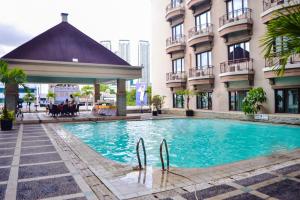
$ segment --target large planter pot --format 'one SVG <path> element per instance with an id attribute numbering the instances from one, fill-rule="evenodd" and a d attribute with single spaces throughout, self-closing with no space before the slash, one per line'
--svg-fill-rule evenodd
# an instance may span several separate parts
<path id="1" fill-rule="evenodd" d="M 160 110 L 157 111 L 158 114 L 162 114 L 162 111 Z"/>
<path id="2" fill-rule="evenodd" d="M 152 111 L 152 116 L 157 116 L 158 114 L 158 112 L 156 111 Z"/>
<path id="3" fill-rule="evenodd" d="M 12 130 L 13 124 L 13 120 L 1 120 L 1 130 L 3 131 L 7 131 Z"/>
<path id="4" fill-rule="evenodd" d="M 194 116 L 194 111 L 192 110 L 186 110 L 186 116 L 190 117 L 193 116 Z"/>

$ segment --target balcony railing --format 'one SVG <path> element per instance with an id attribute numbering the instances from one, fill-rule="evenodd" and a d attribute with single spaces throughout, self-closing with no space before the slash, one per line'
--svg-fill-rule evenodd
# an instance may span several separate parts
<path id="1" fill-rule="evenodd" d="M 220 66 L 220 71 L 221 73 L 236 72 L 236 73 L 243 72 L 253 72 L 253 59 L 248 58 L 244 58 L 244 59 L 233 60 L 221 63 Z"/>
<path id="2" fill-rule="evenodd" d="M 220 27 L 226 24 L 233 22 L 238 21 L 242 19 L 251 19 L 251 16 L 252 10 L 248 8 L 241 8 L 243 9 L 239 9 L 232 12 L 230 12 L 226 14 L 221 17 L 220 16 L 219 23 Z"/>
<path id="3" fill-rule="evenodd" d="M 168 4 L 166 8 L 166 13 L 168 13 L 176 9 L 180 8 L 184 8 L 184 2 L 183 1 L 179 2 L 181 1 L 176 1 L 178 2 Z"/>
<path id="4" fill-rule="evenodd" d="M 295 2 L 295 0 L 263 0 L 263 11 L 265 11 L 273 7 L 287 3 Z"/>
<path id="5" fill-rule="evenodd" d="M 166 74 L 166 80 L 167 82 L 171 82 L 175 81 L 182 82 L 186 81 L 186 72 L 184 71 L 180 72 L 171 72 Z"/>
<path id="6" fill-rule="evenodd" d="M 166 45 L 167 47 L 170 46 L 178 44 L 178 45 L 181 44 L 185 44 L 185 35 L 178 35 L 175 37 L 171 37 L 166 40 Z"/>
<path id="7" fill-rule="evenodd" d="M 192 37 L 204 34 L 212 33 L 213 31 L 213 25 L 209 23 L 205 24 L 204 24 L 191 28 L 189 31 L 189 38 L 193 38 Z"/>
<path id="8" fill-rule="evenodd" d="M 208 76 L 212 76 L 213 74 L 213 66 L 206 66 L 201 69 L 197 68 L 193 68 L 189 70 L 189 78 L 199 78 Z"/>
<path id="9" fill-rule="evenodd" d="M 274 56 L 274 57 L 266 59 L 265 62 L 265 67 L 273 67 L 280 66 L 282 64 L 282 60 L 278 57 Z M 288 61 L 288 64 L 293 64 L 300 63 L 300 54 L 295 54 L 291 56 Z"/>

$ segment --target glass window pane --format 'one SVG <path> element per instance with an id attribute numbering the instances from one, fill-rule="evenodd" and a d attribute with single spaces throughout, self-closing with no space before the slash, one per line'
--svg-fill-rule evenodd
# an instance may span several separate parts
<path id="1" fill-rule="evenodd" d="M 284 91 L 282 90 L 276 90 L 275 93 L 275 104 L 276 102 L 275 108 L 276 112 L 283 113 L 284 111 Z"/>
<path id="2" fill-rule="evenodd" d="M 287 100 L 288 113 L 298 113 L 299 107 L 299 98 L 298 100 L 299 96 L 298 89 L 289 89 L 287 95 L 288 93 Z"/>
<path id="3" fill-rule="evenodd" d="M 237 99 L 236 97 L 237 101 L 236 103 L 237 103 L 236 109 L 237 111 L 241 111 L 242 109 L 242 105 L 243 101 L 246 96 L 246 91 L 238 91 L 237 94 Z"/>
<path id="4" fill-rule="evenodd" d="M 229 101 L 230 105 L 229 106 L 229 110 L 235 110 L 235 92 L 229 92 L 229 97 L 230 103 Z"/>
<path id="5" fill-rule="evenodd" d="M 204 67 L 205 69 L 208 63 L 208 61 L 207 52 L 205 52 L 201 54 L 201 66 L 202 70 Z"/>

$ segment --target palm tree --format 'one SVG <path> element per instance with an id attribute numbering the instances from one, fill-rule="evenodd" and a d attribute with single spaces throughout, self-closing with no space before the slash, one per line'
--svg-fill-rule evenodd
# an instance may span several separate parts
<path id="1" fill-rule="evenodd" d="M 56 94 L 54 92 L 48 91 L 47 98 L 50 103 L 50 100 L 55 100 L 56 96 Z"/>
<path id="2" fill-rule="evenodd" d="M 93 93 L 94 87 L 87 85 L 85 87 L 84 85 L 81 89 L 82 96 L 86 98 L 86 109 L 88 109 L 88 102 L 90 98 Z"/>
<path id="3" fill-rule="evenodd" d="M 23 99 L 27 104 L 28 106 L 29 104 L 29 112 L 31 112 L 30 107 L 31 103 L 33 103 L 35 99 L 35 95 L 33 94 L 29 91 L 27 91 L 23 98 Z"/>
<path id="4" fill-rule="evenodd" d="M 21 85 L 25 88 L 27 87 L 23 84 L 26 82 L 27 77 L 25 73 L 22 69 L 16 67 L 10 70 L 9 68 L 8 70 L 8 64 L 4 61 L 0 60 L 0 83 L 1 81 L 4 85 L 4 89 L 7 84 L 17 85 Z M 7 102 L 5 101 L 4 106 L 5 111 L 7 108 Z M 4 92 L 5 97 L 7 96 L 6 91 L 5 89 Z"/>
<path id="5" fill-rule="evenodd" d="M 291 8 L 283 8 L 281 11 L 277 12 L 275 18 L 267 24 L 267 31 L 261 41 L 265 58 L 268 59 L 272 59 L 276 56 L 278 59 L 278 63 L 274 63 L 275 65 L 274 69 L 278 75 L 283 75 L 285 70 L 286 65 L 291 57 L 292 56 L 300 53 L 300 7 L 293 7 Z M 283 40 L 279 45 L 275 42 L 279 38 Z"/>

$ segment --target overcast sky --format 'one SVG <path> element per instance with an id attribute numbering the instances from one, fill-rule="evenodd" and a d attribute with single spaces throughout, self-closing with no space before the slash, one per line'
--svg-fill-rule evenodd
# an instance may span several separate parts
<path id="1" fill-rule="evenodd" d="M 118 40 L 125 39 L 131 40 L 133 44 L 140 40 L 150 40 L 150 0 L 0 0 L 1 4 L 0 19 L 0 57 L 7 53 L 16 47 L 57 24 L 61 22 L 61 18 L 60 13 L 64 12 L 69 13 L 68 21 L 73 25 L 97 41 L 106 40 L 114 40 L 117 44 Z"/>

